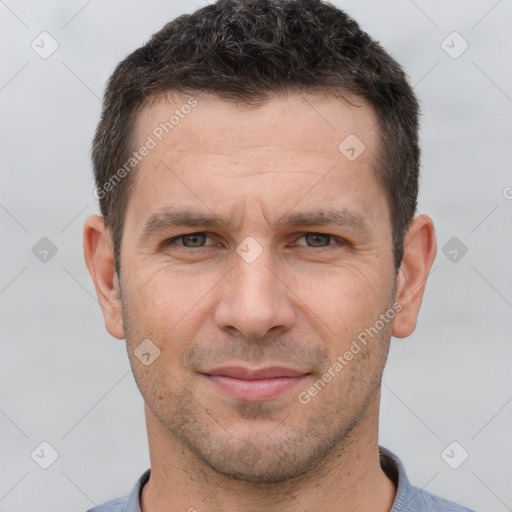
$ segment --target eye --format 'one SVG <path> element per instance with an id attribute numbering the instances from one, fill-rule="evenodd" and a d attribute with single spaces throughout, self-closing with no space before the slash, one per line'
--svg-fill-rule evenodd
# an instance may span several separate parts
<path id="1" fill-rule="evenodd" d="M 204 246 L 206 239 L 210 238 L 204 233 L 191 233 L 177 236 L 170 239 L 165 242 L 165 245 L 177 244 L 188 248 L 200 248 Z"/>
<path id="2" fill-rule="evenodd" d="M 299 239 L 300 240 L 304 238 L 306 240 L 306 244 L 296 243 L 295 245 L 306 246 L 315 248 L 319 248 L 326 247 L 330 245 L 334 245 L 330 241 L 335 238 L 331 235 L 322 233 L 307 233 L 302 235 Z"/>
<path id="3" fill-rule="evenodd" d="M 311 232 L 303 234 L 294 245 L 299 246 L 303 246 L 313 248 L 320 248 L 332 246 L 343 243 L 343 240 L 328 234 Z M 199 232 L 195 233 L 185 234 L 168 239 L 164 244 L 165 246 L 174 245 L 187 248 L 198 248 L 207 247 L 206 240 L 211 238 L 206 233 Z M 304 239 L 306 243 L 298 243 L 300 239 Z"/>

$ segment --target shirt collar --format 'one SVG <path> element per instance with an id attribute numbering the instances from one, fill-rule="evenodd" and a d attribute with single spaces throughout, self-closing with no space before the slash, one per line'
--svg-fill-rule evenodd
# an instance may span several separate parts
<path id="1" fill-rule="evenodd" d="M 136 484 L 130 493 L 127 497 L 121 512 L 141 512 L 140 499 L 141 497 L 142 489 L 149 479 L 151 470 L 147 469 L 138 480 Z"/>

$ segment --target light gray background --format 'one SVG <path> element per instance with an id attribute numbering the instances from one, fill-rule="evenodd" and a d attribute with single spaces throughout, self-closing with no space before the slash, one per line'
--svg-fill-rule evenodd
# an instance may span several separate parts
<path id="1" fill-rule="evenodd" d="M 95 504 L 126 494 L 149 463 L 142 401 L 132 377 L 124 345 L 107 334 L 82 252 L 82 227 L 86 217 L 99 211 L 94 197 L 89 151 L 105 83 L 116 64 L 171 18 L 204 5 L 205 1 L 168 1 L 0 0 L 1 71 L 0 82 L 2 184 L 0 188 L 1 255 L 0 280 L 0 321 L 2 338 L 0 364 L 0 512 L 83 511 Z M 354 1 L 334 2 L 348 11 L 403 64 L 423 104 L 422 131 L 423 169 L 419 212 L 431 215 L 436 223 L 439 251 L 429 280 L 417 329 L 408 340 L 394 340 L 384 378 L 380 442 L 401 456 L 413 484 L 482 511 L 512 511 L 512 403 L 510 334 L 512 330 L 512 199 L 511 147 L 512 139 L 512 0 L 445 1 L 429 2 L 422 0 Z M 41 469 L 30 456 L 43 440 L 49 442 L 60 455 L 48 469 Z M 49 58 L 43 60 L 30 46 L 43 30 L 49 32 L 60 46 Z M 440 454 L 454 440 L 470 455 L 458 469 L 450 468 Z M 469 48 L 455 60 L 440 45 L 455 30 L 469 43 Z M 44 264 L 32 252 L 32 247 L 45 235 L 57 246 L 58 253 Z M 468 253 L 454 263 L 441 250 L 455 236 L 468 248 Z M 446 42 L 456 54 L 464 42 L 453 37 Z M 452 458 L 460 457 L 461 448 L 455 449 Z"/>

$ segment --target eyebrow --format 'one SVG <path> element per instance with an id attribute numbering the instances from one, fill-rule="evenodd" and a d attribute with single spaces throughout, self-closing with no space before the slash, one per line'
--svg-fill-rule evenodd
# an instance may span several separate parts
<path id="1" fill-rule="evenodd" d="M 139 239 L 143 243 L 154 235 L 178 227 L 197 227 L 208 228 L 229 227 L 234 223 L 215 214 L 210 213 L 206 215 L 196 211 L 185 209 L 176 210 L 172 209 L 166 209 L 152 214 L 145 223 Z M 281 227 L 316 226 L 344 226 L 360 232 L 368 237 L 372 231 L 370 224 L 365 217 L 358 213 L 341 210 L 330 209 L 332 210 L 319 210 L 299 212 L 287 212 L 278 220 L 272 229 L 277 229 Z"/>

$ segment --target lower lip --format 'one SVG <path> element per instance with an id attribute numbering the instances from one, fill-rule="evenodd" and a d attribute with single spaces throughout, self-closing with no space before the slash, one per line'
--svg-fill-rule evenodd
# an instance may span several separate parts
<path id="1" fill-rule="evenodd" d="M 278 377 L 265 379 L 247 380 L 217 375 L 206 375 L 210 382 L 223 392 L 233 397 L 248 401 L 260 401 L 271 400 L 278 397 L 290 390 L 304 381 L 307 375 L 303 375 L 295 377 Z"/>

